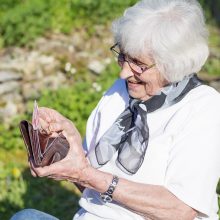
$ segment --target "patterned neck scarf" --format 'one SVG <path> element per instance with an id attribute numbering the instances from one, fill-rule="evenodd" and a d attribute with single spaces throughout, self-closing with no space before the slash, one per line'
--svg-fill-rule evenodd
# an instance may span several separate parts
<path id="1" fill-rule="evenodd" d="M 165 87 L 156 95 L 146 101 L 137 100 L 137 99 L 130 98 L 129 105 L 120 115 L 110 128 L 104 134 L 99 141 L 94 150 L 89 153 L 88 157 L 92 165 L 97 168 L 107 163 L 113 156 L 118 151 L 118 155 L 116 161 L 116 165 L 123 171 L 128 174 L 135 174 L 141 166 L 143 162 L 147 148 L 148 144 L 149 136 L 149 129 L 147 121 L 147 114 L 163 108 L 166 108 L 180 101 L 184 98 L 186 94 L 194 88 L 202 84 L 200 80 L 198 79 L 196 74 L 191 74 L 178 83 L 173 83 Z"/>

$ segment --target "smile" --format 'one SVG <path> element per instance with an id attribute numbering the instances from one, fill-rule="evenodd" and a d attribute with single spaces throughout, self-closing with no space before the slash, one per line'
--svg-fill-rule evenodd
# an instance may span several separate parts
<path id="1" fill-rule="evenodd" d="M 135 81 L 129 80 L 127 82 L 128 89 L 133 90 L 135 90 L 138 89 L 141 85 L 142 87 L 144 83 L 139 81 Z"/>
<path id="2" fill-rule="evenodd" d="M 143 84 L 145 84 L 143 82 L 139 81 L 128 80 L 127 83 L 130 84 L 140 84 L 138 85 Z"/>

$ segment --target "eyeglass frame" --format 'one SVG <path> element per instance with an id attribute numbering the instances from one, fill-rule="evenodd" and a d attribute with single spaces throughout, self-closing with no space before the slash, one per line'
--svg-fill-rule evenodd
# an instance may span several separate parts
<path id="1" fill-rule="evenodd" d="M 122 66 L 121 64 L 120 66 L 119 60 L 120 54 L 123 59 L 123 63 L 126 62 L 127 62 L 129 66 L 132 71 L 133 72 L 140 75 L 144 73 L 146 71 L 150 69 L 156 65 L 155 63 L 150 65 L 150 66 L 147 64 L 137 60 L 139 62 L 144 65 L 146 65 L 146 67 L 141 67 L 136 63 L 133 61 L 132 62 L 132 57 L 130 61 L 126 58 L 126 54 L 125 54 L 114 49 L 117 45 L 118 46 L 120 45 L 117 43 L 112 46 L 110 48 L 111 51 L 116 53 L 117 55 L 118 62 L 119 66 L 123 67 Z M 140 68 L 141 72 L 141 73 L 138 72 L 131 67 L 130 63 L 132 63 L 138 67 Z"/>

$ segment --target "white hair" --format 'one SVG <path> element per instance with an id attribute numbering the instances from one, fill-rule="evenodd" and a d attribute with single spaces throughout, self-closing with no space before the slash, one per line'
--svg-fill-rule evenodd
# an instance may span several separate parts
<path id="1" fill-rule="evenodd" d="M 209 55 L 208 43 L 207 42 L 208 34 L 202 9 L 199 3 L 195 0 L 142 0 L 131 7 L 127 9 L 122 17 L 113 22 L 112 30 L 116 41 L 124 51 L 126 53 L 133 57 L 151 56 L 155 62 L 162 76 L 170 82 L 177 82 L 181 80 L 186 76 L 192 73 L 196 73 L 201 70 Z"/>

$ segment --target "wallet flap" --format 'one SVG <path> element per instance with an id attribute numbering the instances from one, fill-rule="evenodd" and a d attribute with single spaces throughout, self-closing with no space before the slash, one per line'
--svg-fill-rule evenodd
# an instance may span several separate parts
<path id="1" fill-rule="evenodd" d="M 29 134 L 28 125 L 28 121 L 24 120 L 20 122 L 19 127 L 24 141 L 28 154 L 29 157 L 32 157 L 33 153 L 32 151 L 31 142 Z"/>
<path id="2" fill-rule="evenodd" d="M 34 130 L 32 124 L 30 123 L 28 123 L 29 127 L 28 125 L 28 130 L 30 138 L 31 145 L 32 149 L 32 154 L 33 152 L 32 156 L 35 164 L 33 165 L 38 166 L 42 163 L 41 162 L 42 154 L 40 150 L 40 146 L 38 134 L 38 130 Z"/>
<path id="3" fill-rule="evenodd" d="M 38 134 L 39 138 L 40 149 L 42 154 L 44 154 L 44 153 L 46 150 L 49 144 L 51 137 L 50 139 L 50 135 L 43 133 L 42 134 L 39 130 Z"/>
<path id="4" fill-rule="evenodd" d="M 67 154 L 69 149 L 69 144 L 67 140 L 64 136 L 60 135 L 55 138 L 50 138 L 48 142 L 50 144 L 47 148 L 43 155 L 42 165 L 49 164 L 56 162 L 63 159 Z"/>

